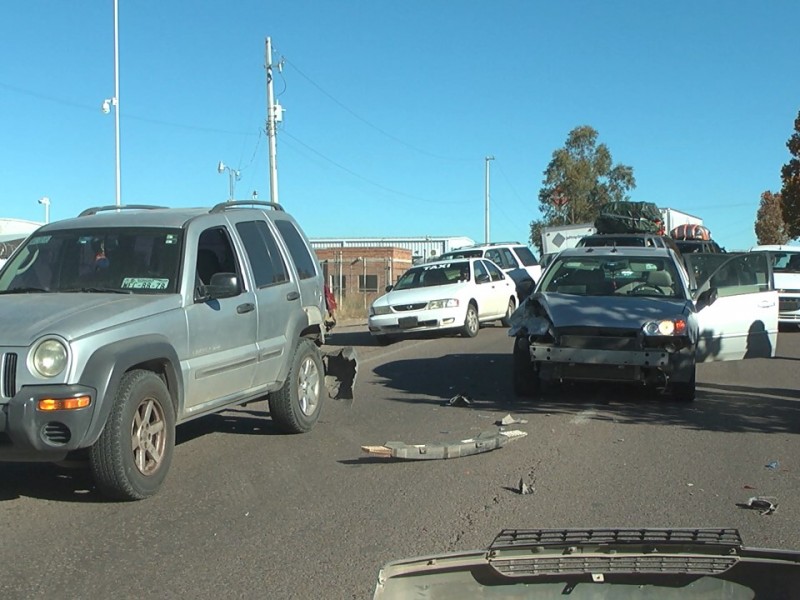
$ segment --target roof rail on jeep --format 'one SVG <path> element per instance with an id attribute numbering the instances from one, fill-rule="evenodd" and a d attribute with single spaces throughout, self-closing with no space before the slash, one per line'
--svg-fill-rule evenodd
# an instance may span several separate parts
<path id="1" fill-rule="evenodd" d="M 89 208 L 81 212 L 78 216 L 81 217 L 94 215 L 100 212 L 108 211 L 131 210 L 148 210 L 163 209 L 168 208 L 163 206 L 149 205 L 107 205 L 105 206 L 101 206 Z"/>
<path id="2" fill-rule="evenodd" d="M 215 213 L 223 212 L 229 208 L 248 206 L 261 206 L 270 207 L 277 211 L 285 212 L 283 208 L 280 204 L 271 202 L 255 200 L 232 200 L 217 204 L 208 212 L 212 214 Z"/>

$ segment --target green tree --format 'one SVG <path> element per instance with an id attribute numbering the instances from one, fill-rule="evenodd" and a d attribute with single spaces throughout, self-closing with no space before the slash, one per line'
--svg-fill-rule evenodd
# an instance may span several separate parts
<path id="1" fill-rule="evenodd" d="M 782 199 L 783 213 L 783 218 L 787 235 L 791 239 L 800 237 L 800 111 L 794 123 L 794 132 L 789 139 L 786 144 L 792 157 L 782 168 L 781 172 L 782 180 L 782 188 L 780 194 Z"/>
<path id="2" fill-rule="evenodd" d="M 783 215 L 781 193 L 775 194 L 769 191 L 764 191 L 761 196 L 761 200 L 754 227 L 757 239 L 757 244 L 762 245 L 784 244 L 791 238 L 787 235 Z"/>
<path id="3" fill-rule="evenodd" d="M 530 222 L 531 242 L 541 249 L 541 229 L 547 226 L 572 223 L 593 222 L 601 205 L 613 201 L 628 200 L 627 192 L 636 186 L 632 167 L 620 164 L 614 165 L 608 146 L 597 143 L 598 132 L 587 124 L 575 128 L 569 132 L 565 146 L 554 151 L 550 162 L 544 172 L 543 186 L 539 192 L 539 207 L 543 218 Z"/>

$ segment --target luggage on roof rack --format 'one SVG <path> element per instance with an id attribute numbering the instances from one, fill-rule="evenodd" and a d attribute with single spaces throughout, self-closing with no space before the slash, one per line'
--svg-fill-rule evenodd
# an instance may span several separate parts
<path id="1" fill-rule="evenodd" d="M 663 223 L 660 210 L 654 203 L 648 202 L 619 201 L 605 204 L 600 208 L 599 214 L 595 221 L 595 227 L 598 233 L 644 233 L 663 234 Z"/>
<path id="2" fill-rule="evenodd" d="M 677 240 L 698 240 L 707 241 L 711 239 L 711 232 L 705 226 L 697 224 L 683 224 L 673 228 L 670 232 L 670 237 Z"/>

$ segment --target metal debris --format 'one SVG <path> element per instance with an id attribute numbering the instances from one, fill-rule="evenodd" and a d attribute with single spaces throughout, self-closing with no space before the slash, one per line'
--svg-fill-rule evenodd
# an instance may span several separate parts
<path id="1" fill-rule="evenodd" d="M 325 385 L 330 398 L 338 400 L 346 400 L 348 404 L 352 404 L 358 368 L 358 359 L 354 348 L 349 346 L 334 350 L 330 350 L 326 348 L 321 349 L 323 364 L 325 372 Z"/>
<path id="2" fill-rule="evenodd" d="M 437 460 L 455 458 L 492 451 L 502 447 L 510 440 L 526 436 L 527 432 L 516 431 L 490 432 L 484 432 L 473 438 L 452 442 L 421 444 L 407 444 L 403 442 L 387 442 L 381 446 L 361 446 L 362 451 L 373 456 L 411 460 Z"/>
<path id="3" fill-rule="evenodd" d="M 514 417 L 510 414 L 508 414 L 501 419 L 501 420 L 496 422 L 497 425 L 505 426 L 513 424 L 524 424 L 528 423 L 528 420 Z"/>
<path id="4" fill-rule="evenodd" d="M 777 498 L 770 496 L 757 496 L 755 497 L 751 497 L 746 503 L 737 505 L 742 508 L 746 508 L 760 511 L 761 516 L 774 514 L 778 507 Z"/>
<path id="5" fill-rule="evenodd" d="M 473 400 L 464 394 L 457 394 L 448 400 L 446 404 L 450 406 L 456 406 L 469 407 L 473 404 Z"/>
<path id="6" fill-rule="evenodd" d="M 518 487 L 519 494 L 524 495 L 533 494 L 535 490 L 534 485 L 529 485 L 524 482 L 523 478 L 520 478 L 519 482 Z"/>
<path id="7" fill-rule="evenodd" d="M 765 465 L 765 467 L 771 470 L 777 470 L 779 466 L 779 462 L 777 460 L 773 460 L 771 461 Z"/>

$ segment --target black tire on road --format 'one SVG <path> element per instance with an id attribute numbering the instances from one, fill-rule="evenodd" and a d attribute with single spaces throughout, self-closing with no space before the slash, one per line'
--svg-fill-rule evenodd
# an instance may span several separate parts
<path id="1" fill-rule="evenodd" d="M 314 426 L 320 415 L 324 389 L 324 368 L 318 348 L 311 340 L 303 338 L 299 342 L 294 354 L 287 379 L 281 389 L 269 395 L 268 401 L 271 418 L 282 432 L 289 433 L 302 433 L 310 431 Z"/>
<path id="2" fill-rule="evenodd" d="M 386 346 L 394 342 L 394 338 L 389 335 L 380 335 L 376 336 L 372 336 L 375 342 L 378 346 Z"/>
<path id="3" fill-rule="evenodd" d="M 670 399 L 677 402 L 692 402 L 695 400 L 696 390 L 696 368 L 693 364 L 689 382 L 670 382 L 668 391 Z"/>
<path id="4" fill-rule="evenodd" d="M 530 359 L 529 344 L 528 340 L 523 337 L 516 337 L 514 341 L 513 354 L 513 367 L 512 380 L 514 392 L 517 396 L 521 397 L 536 398 L 541 394 L 541 384 L 538 372 Z"/>
<path id="5" fill-rule="evenodd" d="M 465 337 L 473 337 L 477 336 L 480 326 L 477 308 L 473 302 L 470 302 L 467 308 L 464 325 L 462 328 L 462 335 Z"/>
<path id="6" fill-rule="evenodd" d="M 90 466 L 99 491 L 105 496 L 119 500 L 140 500 L 151 496 L 156 493 L 164 481 L 171 463 L 175 442 L 175 411 L 168 389 L 160 377 L 151 371 L 139 369 L 126 373 L 122 378 L 102 434 L 90 450 Z"/>
<path id="7" fill-rule="evenodd" d="M 516 308 L 516 301 L 513 296 L 509 300 L 505 316 L 501 320 L 501 324 L 505 327 L 510 327 L 510 319 Z"/>

